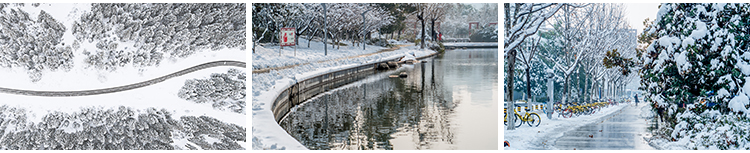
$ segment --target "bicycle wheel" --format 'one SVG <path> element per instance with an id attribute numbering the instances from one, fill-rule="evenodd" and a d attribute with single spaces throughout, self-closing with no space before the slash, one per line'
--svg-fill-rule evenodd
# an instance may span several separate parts
<path id="1" fill-rule="evenodd" d="M 514 125 L 517 129 L 519 127 L 523 124 L 523 120 L 522 120 L 520 115 L 516 114 L 515 113 L 516 118 L 514 120 Z"/>
<path id="2" fill-rule="evenodd" d="M 538 127 L 541 122 L 541 119 L 539 115 L 535 113 L 533 113 L 528 116 L 527 117 L 527 124 L 531 127 Z"/>

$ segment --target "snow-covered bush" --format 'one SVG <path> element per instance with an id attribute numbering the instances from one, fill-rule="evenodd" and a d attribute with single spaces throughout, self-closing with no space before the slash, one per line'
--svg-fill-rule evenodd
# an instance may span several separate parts
<path id="1" fill-rule="evenodd" d="M 212 73 L 209 79 L 199 79 L 187 80 L 184 86 L 179 90 L 178 97 L 198 103 L 211 103 L 215 109 L 231 111 L 237 113 L 245 114 L 245 92 L 246 86 L 245 88 L 246 73 L 237 69 L 231 69 L 226 73 Z"/>
<path id="2" fill-rule="evenodd" d="M 187 57 L 197 51 L 206 49 L 217 50 L 224 48 L 234 48 L 245 49 L 245 21 L 245 4 L 223 3 L 210 4 L 202 3 L 148 4 L 116 4 L 105 3 L 101 4 L 92 4 L 91 12 L 85 13 L 71 26 L 78 43 L 83 42 L 95 43 L 98 49 L 87 57 L 86 63 L 101 69 L 113 69 L 132 62 L 134 66 L 150 66 L 157 65 L 164 57 L 180 58 Z M 124 52 L 120 50 L 113 54 L 119 43 L 134 45 L 124 47 Z M 112 55 L 123 55 L 118 58 L 113 58 Z M 144 58 L 139 60 L 135 58 Z"/>
<path id="3" fill-rule="evenodd" d="M 658 13 L 653 27 L 644 31 L 655 34 L 657 38 L 646 50 L 642 57 L 644 66 L 641 72 L 643 90 L 647 91 L 646 99 L 651 102 L 656 110 L 669 128 L 675 129 L 670 133 L 660 133 L 670 137 L 675 140 L 690 139 L 689 148 L 699 148 L 714 144 L 717 149 L 750 149 L 750 146 L 745 145 L 748 141 L 748 96 L 750 92 L 750 85 L 746 79 L 750 74 L 750 55 L 748 51 L 748 25 L 750 21 L 749 4 L 690 4 L 662 4 Z M 714 114 L 710 119 L 703 114 Z"/>
<path id="4" fill-rule="evenodd" d="M 61 45 L 62 37 L 66 29 L 64 25 L 56 20 L 50 15 L 42 10 L 39 14 L 36 20 L 32 19 L 27 12 L 14 8 L 10 8 L 6 10 L 0 9 L 0 67 L 21 67 L 28 70 L 31 80 L 35 82 L 41 79 L 43 70 L 70 70 L 73 65 L 73 54 L 70 46 Z"/>

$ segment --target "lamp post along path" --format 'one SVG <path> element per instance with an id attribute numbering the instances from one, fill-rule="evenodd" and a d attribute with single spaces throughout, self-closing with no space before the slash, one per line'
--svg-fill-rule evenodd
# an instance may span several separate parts
<path id="1" fill-rule="evenodd" d="M 554 82 L 553 80 L 554 76 L 554 72 L 552 69 L 548 69 L 546 70 L 547 74 L 547 80 L 548 78 L 547 85 L 547 94 L 549 98 L 549 100 L 547 103 L 546 113 L 549 120 L 550 119 L 552 118 L 553 109 L 554 105 Z"/>
<path id="2" fill-rule="evenodd" d="M 327 56 L 327 43 L 326 45 L 327 41 L 327 17 L 326 4 L 324 3 L 322 3 L 324 16 L 324 38 L 323 42 L 324 46 L 324 55 Z"/>

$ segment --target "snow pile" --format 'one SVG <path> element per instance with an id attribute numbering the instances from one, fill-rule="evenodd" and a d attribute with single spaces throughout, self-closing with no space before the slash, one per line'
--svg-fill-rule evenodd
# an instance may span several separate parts
<path id="1" fill-rule="evenodd" d="M 318 53 L 300 53 L 303 55 L 308 55 L 312 56 L 310 64 L 302 65 L 286 69 L 276 70 L 272 70 L 266 73 L 252 73 L 252 93 L 253 97 L 252 106 L 253 137 L 252 140 L 254 149 L 292 149 L 296 150 L 307 149 L 285 131 L 277 124 L 271 111 L 271 106 L 273 101 L 280 92 L 296 82 L 296 81 L 323 73 L 330 72 L 369 63 L 372 63 L 394 58 L 402 57 L 406 54 L 412 54 L 417 57 L 429 55 L 436 52 L 431 50 L 419 49 L 415 46 L 402 47 L 401 49 L 389 52 L 385 52 L 363 57 L 344 59 L 325 62 L 318 62 L 329 58 L 315 58 L 323 49 L 322 45 L 315 47 L 311 46 L 311 51 Z M 271 63 L 277 61 L 292 61 L 300 59 L 304 59 L 304 56 L 283 56 L 279 57 L 278 54 L 257 54 L 266 48 L 262 46 L 256 46 L 256 52 L 253 56 L 253 64 L 257 63 Z M 329 55 L 335 55 L 336 50 L 329 48 Z M 361 54 L 365 52 L 358 52 Z"/>
<path id="2" fill-rule="evenodd" d="M 415 58 L 414 53 L 404 53 L 403 55 L 405 56 L 399 61 L 403 61 L 416 60 L 416 56 Z"/>
<path id="3" fill-rule="evenodd" d="M 603 117 L 608 116 L 625 107 L 630 107 L 630 104 L 622 104 L 603 108 L 594 114 L 570 118 L 563 118 L 555 114 L 554 113 L 552 119 L 548 119 L 546 115 L 541 112 L 536 112 L 541 116 L 542 121 L 538 127 L 530 127 L 526 124 L 524 124 L 514 130 L 507 130 L 507 125 L 503 127 L 504 133 L 503 140 L 511 143 L 510 147 L 505 147 L 504 150 L 527 150 L 556 149 L 553 145 L 554 145 L 556 139 L 563 136 L 564 133 L 582 126 L 600 121 Z"/>
<path id="4" fill-rule="evenodd" d="M 411 44 L 406 40 L 400 40 L 400 41 L 392 39 L 388 39 L 388 43 L 391 44 L 398 45 L 407 44 Z"/>

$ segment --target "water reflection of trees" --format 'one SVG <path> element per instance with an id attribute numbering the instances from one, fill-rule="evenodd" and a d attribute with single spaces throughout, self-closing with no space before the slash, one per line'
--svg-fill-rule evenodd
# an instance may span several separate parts
<path id="1" fill-rule="evenodd" d="M 309 149 L 318 150 L 336 150 L 343 149 L 347 150 L 394 149 L 393 145 L 402 146 L 415 146 L 411 149 L 455 149 L 455 130 L 457 123 L 451 123 L 455 114 L 455 108 L 461 103 L 460 99 L 453 99 L 452 85 L 445 82 L 457 80 L 444 80 L 445 75 L 473 75 L 459 73 L 482 73 L 478 75 L 493 75 L 496 83 L 497 70 L 481 66 L 477 68 L 460 64 L 490 63 L 492 59 L 480 58 L 475 61 L 465 60 L 469 57 L 449 57 L 458 60 L 444 63 L 436 59 L 427 59 L 428 63 L 419 63 L 412 66 L 406 66 L 394 72 L 386 73 L 397 74 L 404 70 L 410 76 L 406 78 L 390 78 L 384 75 L 368 78 L 370 80 L 360 81 L 354 85 L 350 85 L 309 100 L 305 103 L 297 107 L 294 113 L 289 113 L 280 125 L 292 136 Z M 395 137 L 411 137 L 411 144 L 392 144 Z M 485 53 L 470 55 L 474 57 L 493 56 Z M 470 56 L 466 54 L 454 55 L 448 54 L 443 56 Z M 493 60 L 497 64 L 497 57 Z"/>
<path id="2" fill-rule="evenodd" d="M 332 92 L 318 96 L 295 108 L 294 113 L 290 113 L 280 124 L 291 136 L 310 149 L 366 149 L 368 138 L 364 132 L 369 130 L 360 123 L 365 116 L 363 108 L 368 107 L 377 106 L 376 102 L 380 95 L 388 91 L 391 91 L 394 85 L 386 76 L 376 76 L 359 82 L 367 82 L 356 85 L 351 85 L 337 89 Z"/>

